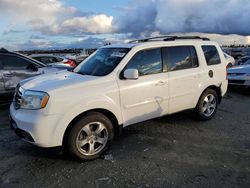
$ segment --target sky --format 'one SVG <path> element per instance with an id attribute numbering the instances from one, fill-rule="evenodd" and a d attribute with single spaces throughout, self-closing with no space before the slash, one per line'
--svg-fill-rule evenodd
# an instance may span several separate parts
<path id="1" fill-rule="evenodd" d="M 85 48 L 95 48 L 103 45 L 108 42 L 115 43 L 126 42 L 133 39 L 162 35 L 199 35 L 207 37 L 218 42 L 222 45 L 239 44 L 250 44 L 250 26 L 249 22 L 250 14 L 250 1 L 246 0 L 118 0 L 15 0 L 0 0 L 0 30 L 1 44 L 0 46 L 12 51 L 17 50 L 44 49 Z"/>

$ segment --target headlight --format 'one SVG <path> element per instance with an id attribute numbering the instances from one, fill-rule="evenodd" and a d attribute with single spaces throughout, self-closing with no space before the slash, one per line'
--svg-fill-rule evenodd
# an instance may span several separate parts
<path id="1" fill-rule="evenodd" d="M 38 109 L 45 108 L 49 99 L 49 95 L 45 92 L 37 91 L 31 91 L 27 90 L 27 92 L 26 90 L 22 96 L 22 99 L 20 107 L 24 109 L 36 110 Z"/>

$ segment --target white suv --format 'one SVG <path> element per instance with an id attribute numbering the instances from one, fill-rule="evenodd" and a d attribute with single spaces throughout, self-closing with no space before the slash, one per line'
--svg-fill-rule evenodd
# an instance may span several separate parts
<path id="1" fill-rule="evenodd" d="M 228 83 L 226 75 L 226 61 L 222 51 L 218 44 L 205 38 L 195 37 L 174 37 L 166 36 L 139 40 L 126 44 L 105 46 L 99 49 L 75 68 L 73 72 L 63 71 L 44 75 L 25 80 L 17 86 L 14 100 L 10 107 L 11 125 L 19 136 L 25 140 L 40 147 L 48 147 L 61 146 L 75 158 L 85 160 L 97 158 L 108 148 L 115 135 L 119 134 L 121 128 L 139 122 L 189 109 L 193 109 L 197 117 L 202 120 L 209 120 L 214 116 L 222 97 L 226 92 Z"/>

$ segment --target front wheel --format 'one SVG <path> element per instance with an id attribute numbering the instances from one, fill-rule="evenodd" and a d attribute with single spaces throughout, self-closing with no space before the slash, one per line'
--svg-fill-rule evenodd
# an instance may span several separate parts
<path id="1" fill-rule="evenodd" d="M 210 120 L 215 114 L 217 110 L 218 104 L 218 96 L 216 92 L 212 89 L 207 89 L 201 96 L 195 110 L 196 117 L 200 120 Z"/>
<path id="2" fill-rule="evenodd" d="M 94 112 L 90 112 L 83 117 L 75 123 L 69 133 L 64 146 L 68 153 L 75 158 L 81 160 L 89 160 L 97 158 L 107 150 L 110 144 L 114 137 L 114 133 L 112 123 L 107 117 L 100 113 Z"/>

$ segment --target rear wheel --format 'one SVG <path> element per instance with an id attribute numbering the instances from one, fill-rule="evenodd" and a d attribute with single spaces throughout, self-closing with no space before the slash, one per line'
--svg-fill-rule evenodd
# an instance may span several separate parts
<path id="1" fill-rule="evenodd" d="M 77 159 L 82 160 L 88 160 L 97 158 L 107 150 L 110 144 L 114 137 L 113 127 L 111 121 L 107 117 L 100 113 L 94 112 L 90 112 L 83 117 L 75 123 L 69 133 L 68 138 L 66 138 L 65 147 L 70 155 Z"/>
<path id="2" fill-rule="evenodd" d="M 217 92 L 212 89 L 207 89 L 201 96 L 195 110 L 196 116 L 199 120 L 210 120 L 215 114 L 217 110 L 218 104 L 218 97 Z"/>

